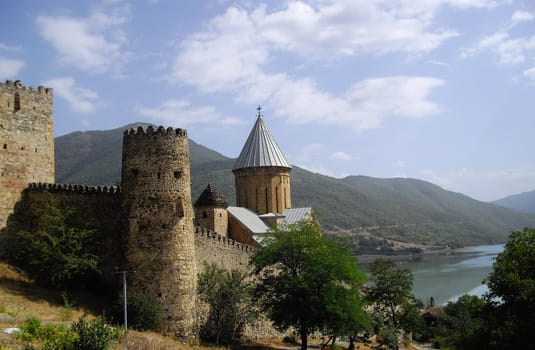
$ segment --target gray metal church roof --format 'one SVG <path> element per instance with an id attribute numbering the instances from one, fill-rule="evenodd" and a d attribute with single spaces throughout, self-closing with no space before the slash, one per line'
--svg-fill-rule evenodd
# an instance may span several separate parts
<path id="1" fill-rule="evenodd" d="M 254 234 L 266 233 L 269 229 L 267 225 L 261 220 L 257 214 L 246 208 L 240 207 L 229 206 L 227 209 L 228 213 L 233 216 L 251 232 Z"/>
<path id="2" fill-rule="evenodd" d="M 277 144 L 263 120 L 262 116 L 259 111 L 257 120 L 233 168 L 233 170 L 252 167 L 280 167 L 291 168 L 291 167 L 283 153 Z"/>
<path id="3" fill-rule="evenodd" d="M 312 208 L 310 207 L 303 207 L 301 208 L 288 208 L 284 210 L 283 214 L 285 217 L 284 221 L 283 219 L 283 224 L 294 224 L 304 220 L 308 219 L 309 217 L 312 213 Z"/>

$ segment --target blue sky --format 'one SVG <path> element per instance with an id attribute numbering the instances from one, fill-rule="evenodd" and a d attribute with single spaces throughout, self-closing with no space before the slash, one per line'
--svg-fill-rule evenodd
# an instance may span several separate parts
<path id="1" fill-rule="evenodd" d="M 535 164 L 533 156 L 533 133 L 535 126 L 535 1 L 439 0 L 266 1 L 120 1 L 0 1 L 0 79 L 22 80 L 25 85 L 54 87 L 55 135 L 61 135 L 80 130 L 104 130 L 139 121 L 184 128 L 194 141 L 236 158 L 255 120 L 256 107 L 261 104 L 266 122 L 291 163 L 333 177 L 352 175 L 419 178 L 484 201 L 535 189 Z"/>

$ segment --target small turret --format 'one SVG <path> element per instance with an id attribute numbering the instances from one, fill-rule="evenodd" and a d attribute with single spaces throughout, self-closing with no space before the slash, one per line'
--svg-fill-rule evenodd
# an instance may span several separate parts
<path id="1" fill-rule="evenodd" d="M 210 183 L 201 194 L 194 205 L 195 215 L 197 225 L 215 232 L 221 235 L 227 236 L 228 226 L 228 214 L 226 209 L 228 205 L 223 195 Z"/>

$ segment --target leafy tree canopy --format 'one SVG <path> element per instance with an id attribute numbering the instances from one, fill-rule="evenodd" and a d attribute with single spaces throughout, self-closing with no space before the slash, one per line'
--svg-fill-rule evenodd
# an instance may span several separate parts
<path id="1" fill-rule="evenodd" d="M 397 348 L 398 336 L 401 329 L 409 332 L 418 330 L 423 327 L 423 322 L 417 311 L 424 305 L 411 294 L 413 278 L 412 271 L 407 268 L 401 267 L 391 260 L 387 259 L 376 259 L 371 265 L 369 269 L 371 283 L 367 290 L 367 297 L 373 305 L 373 318 L 375 322 L 376 333 L 381 334 L 384 338 L 386 343 L 393 348 Z"/>
<path id="2" fill-rule="evenodd" d="M 493 265 L 493 270 L 486 281 L 489 287 L 489 292 L 484 299 L 473 296 L 464 296 L 454 303 L 450 303 L 444 308 L 445 314 L 436 340 L 441 345 L 445 345 L 455 349 L 534 349 L 532 337 L 535 330 L 533 319 L 535 311 L 535 230 L 526 228 L 522 231 L 512 232 L 503 252 L 499 254 Z"/>
<path id="3" fill-rule="evenodd" d="M 99 258 L 95 253 L 95 246 L 94 231 L 77 227 L 71 223 L 73 218 L 80 214 L 72 207 L 60 207 L 52 201 L 45 204 L 43 208 L 39 210 L 39 222 L 34 231 L 20 231 L 16 234 L 21 238 L 17 243 L 16 252 L 16 257 L 20 262 L 30 266 L 32 274 L 41 282 L 59 287 L 64 287 L 73 285 L 84 286 L 84 280 L 87 284 L 89 276 L 94 276 L 100 273 L 99 266 Z"/>
<path id="4" fill-rule="evenodd" d="M 200 327 L 201 337 L 207 340 L 213 341 L 218 345 L 223 344 L 227 345 L 233 343 L 238 340 L 242 333 L 244 326 L 255 318 L 256 314 L 252 305 L 252 284 L 247 279 L 247 274 L 237 270 L 226 270 L 215 264 L 205 266 L 204 272 L 199 275 L 198 286 L 199 295 L 201 300 L 209 305 L 209 310 L 206 322 Z"/>
<path id="5" fill-rule="evenodd" d="M 318 330 L 334 335 L 352 335 L 368 323 L 368 318 L 362 309 L 363 303 L 359 295 L 358 288 L 365 280 L 365 276 L 356 265 L 356 260 L 347 248 L 336 241 L 325 237 L 317 225 L 304 221 L 299 223 L 272 229 L 264 247 L 256 252 L 251 258 L 259 281 L 254 293 L 261 306 L 268 314 L 276 326 L 282 329 L 293 326 L 299 331 L 302 343 L 300 348 L 307 349 L 307 337 L 310 332 Z"/>
<path id="6" fill-rule="evenodd" d="M 492 345 L 497 348 L 527 348 L 525 345 L 533 347 L 531 336 L 535 330 L 533 319 L 535 312 L 535 229 L 526 228 L 522 231 L 512 232 L 503 252 L 499 254 L 493 265 L 493 270 L 489 276 L 487 281 L 490 291 L 488 296 L 490 304 L 494 306 L 495 322 L 491 336 L 495 340 Z"/>

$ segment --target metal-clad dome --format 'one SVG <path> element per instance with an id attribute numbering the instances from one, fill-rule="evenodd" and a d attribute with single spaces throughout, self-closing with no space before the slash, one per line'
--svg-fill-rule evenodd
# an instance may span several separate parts
<path id="1" fill-rule="evenodd" d="M 264 122 L 261 114 L 259 113 L 257 120 L 232 170 L 254 167 L 279 167 L 292 168 Z"/>

